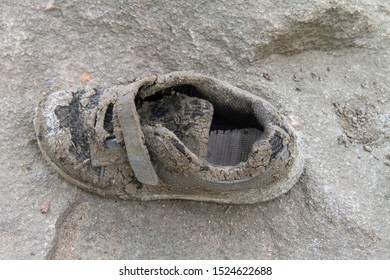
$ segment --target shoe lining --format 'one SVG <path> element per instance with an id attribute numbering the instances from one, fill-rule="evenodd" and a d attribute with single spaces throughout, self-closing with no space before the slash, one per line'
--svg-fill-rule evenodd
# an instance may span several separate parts
<path id="1" fill-rule="evenodd" d="M 230 121 L 214 113 L 212 124 L 210 130 L 207 151 L 207 161 L 215 165 L 228 166 L 233 166 L 246 161 L 252 149 L 253 145 L 261 136 L 261 132 L 259 129 L 247 127 L 243 128 L 238 124 Z"/>

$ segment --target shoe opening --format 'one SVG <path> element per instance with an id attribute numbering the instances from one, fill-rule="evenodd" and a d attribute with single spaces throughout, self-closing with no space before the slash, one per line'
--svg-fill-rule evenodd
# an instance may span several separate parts
<path id="1" fill-rule="evenodd" d="M 264 130 L 263 126 L 257 122 L 256 118 L 250 110 L 241 112 L 233 108 L 238 107 L 230 103 L 226 103 L 222 100 L 213 103 L 209 102 L 207 96 L 198 91 L 194 86 L 188 85 L 176 86 L 156 93 L 143 99 L 136 98 L 137 109 L 143 124 L 160 124 L 171 130 L 183 143 L 188 148 L 195 154 L 200 157 L 205 158 L 211 165 L 230 166 L 234 166 L 247 160 L 254 144 L 261 136 Z M 240 98 L 234 101 L 240 103 Z"/>

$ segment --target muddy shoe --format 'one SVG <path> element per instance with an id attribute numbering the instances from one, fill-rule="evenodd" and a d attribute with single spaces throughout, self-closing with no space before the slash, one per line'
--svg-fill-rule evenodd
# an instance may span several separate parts
<path id="1" fill-rule="evenodd" d="M 48 162 L 67 180 L 85 190 L 104 196 L 126 199 L 184 199 L 225 203 L 254 203 L 270 200 L 288 191 L 297 181 L 303 171 L 303 159 L 295 132 L 275 108 L 261 98 L 223 82 L 206 76 L 189 72 L 176 72 L 165 75 L 150 77 L 131 84 L 103 89 L 88 88 L 72 92 L 60 91 L 45 96 L 39 104 L 34 122 L 39 145 Z"/>

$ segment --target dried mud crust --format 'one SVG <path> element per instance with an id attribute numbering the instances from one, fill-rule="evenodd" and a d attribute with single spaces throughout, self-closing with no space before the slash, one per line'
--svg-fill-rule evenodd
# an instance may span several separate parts
<path id="1" fill-rule="evenodd" d="M 144 101 L 139 106 L 138 113 L 140 116 L 141 125 L 146 126 L 163 126 L 174 133 L 186 147 L 199 157 L 203 158 L 207 158 L 207 149 L 210 129 L 214 111 L 212 104 L 206 100 L 186 95 L 172 90 L 172 91 L 162 96 L 160 100 L 154 101 Z M 176 145 L 181 145 L 178 141 Z"/>
<path id="2" fill-rule="evenodd" d="M 372 146 L 384 140 L 387 136 L 377 127 L 375 120 L 375 114 L 368 109 L 363 107 L 355 107 L 340 103 L 334 103 L 336 113 L 339 118 L 339 122 L 343 130 L 344 134 L 338 137 L 338 143 L 342 145 L 348 146 L 352 144 L 363 144 L 366 151 L 371 151 Z"/>
<path id="3" fill-rule="evenodd" d="M 110 117 L 110 105 L 116 102 L 116 96 L 105 90 L 87 88 L 73 92 L 58 92 L 45 96 L 38 106 L 35 123 L 38 142 L 43 153 L 48 160 L 62 176 L 72 183 L 94 193 L 105 196 L 117 196 L 126 195 L 122 185 L 133 184 L 137 186 L 135 178 L 124 152 L 124 147 L 119 145 L 114 149 L 109 149 L 105 147 L 107 139 L 114 138 L 118 131 L 105 125 L 105 120 Z M 113 126 L 118 127 L 116 119 L 111 120 Z"/>
<path id="4" fill-rule="evenodd" d="M 279 113 L 269 104 L 260 98 L 220 81 L 201 75 L 190 72 L 176 72 L 167 75 L 147 78 L 129 85 L 102 89 L 87 88 L 73 92 L 57 92 L 45 96 L 39 105 L 35 120 L 36 131 L 40 148 L 47 159 L 63 177 L 72 183 L 86 190 L 100 195 L 125 199 L 186 199 L 227 203 L 252 203 L 264 201 L 277 197 L 290 189 L 298 179 L 303 169 L 303 159 L 299 142 L 293 130 Z M 159 179 L 157 187 L 141 184 L 137 179 L 128 160 L 119 116 L 124 105 L 121 97 L 126 91 L 134 94 L 146 146 Z M 226 166 L 207 162 L 209 136 L 211 132 L 221 128 L 215 122 L 215 116 L 220 116 L 232 124 L 231 129 L 255 129 L 259 131 L 259 139 L 253 142 L 252 148 L 244 161 L 232 166 Z"/>

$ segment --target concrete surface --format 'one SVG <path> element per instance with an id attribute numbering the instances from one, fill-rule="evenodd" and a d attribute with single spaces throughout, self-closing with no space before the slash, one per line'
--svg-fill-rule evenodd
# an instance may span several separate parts
<path id="1" fill-rule="evenodd" d="M 272 1 L 120 1 L 28 0 L 19 2 L 2 0 L 0 6 L 0 105 L 3 125 L 0 129 L 0 259 L 293 259 L 390 259 L 390 19 L 390 2 L 377 0 L 337 1 L 316 0 Z M 304 142 L 307 161 L 305 172 L 298 183 L 288 194 L 267 203 L 247 206 L 233 206 L 175 200 L 147 202 L 109 200 L 86 193 L 69 184 L 56 174 L 43 159 L 36 142 L 32 121 L 35 107 L 43 92 L 82 87 L 84 83 L 105 86 L 123 83 L 155 73 L 167 73 L 176 70 L 192 70 L 213 76 L 260 95 L 279 108 L 296 128 Z"/>

